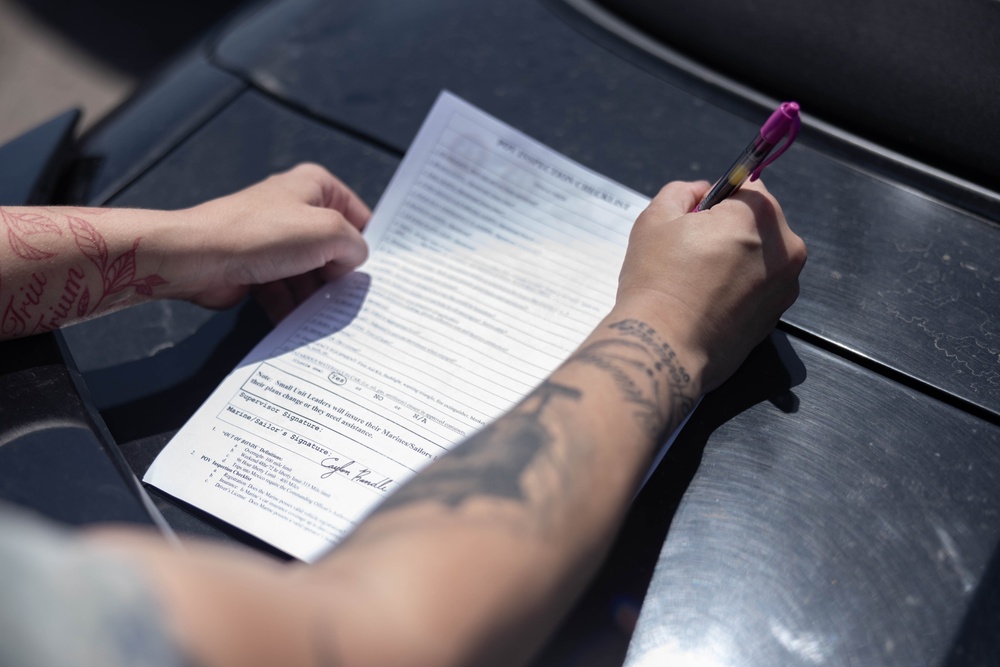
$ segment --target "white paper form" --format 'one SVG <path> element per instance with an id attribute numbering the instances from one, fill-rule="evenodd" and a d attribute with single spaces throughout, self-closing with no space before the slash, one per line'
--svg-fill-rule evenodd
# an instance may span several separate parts
<path id="1" fill-rule="evenodd" d="M 298 558 L 311 562 L 335 544 L 376 504 L 418 470 L 515 404 L 567 357 L 611 308 L 631 224 L 649 200 L 571 161 L 447 93 L 442 93 L 377 207 L 365 234 L 371 252 L 361 270 L 319 291 L 276 328 L 221 385 L 161 453 L 143 480 L 240 528 Z"/>

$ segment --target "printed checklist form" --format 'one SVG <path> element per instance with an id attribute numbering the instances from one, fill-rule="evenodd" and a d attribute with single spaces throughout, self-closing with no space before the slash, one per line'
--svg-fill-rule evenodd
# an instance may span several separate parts
<path id="1" fill-rule="evenodd" d="M 571 161 L 450 94 L 442 92 L 365 229 L 370 258 L 361 269 L 321 289 L 274 329 L 215 391 L 157 457 L 143 481 L 261 539 L 300 560 L 314 561 L 341 540 L 366 514 L 416 472 L 517 403 L 572 353 L 612 307 L 630 228 L 649 200 Z"/>

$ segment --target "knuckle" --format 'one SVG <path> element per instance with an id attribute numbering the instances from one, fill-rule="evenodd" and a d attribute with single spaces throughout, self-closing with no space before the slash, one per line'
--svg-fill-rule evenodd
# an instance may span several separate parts
<path id="1" fill-rule="evenodd" d="M 323 166 L 314 162 L 303 162 L 295 166 L 289 173 L 293 174 L 297 177 L 314 182 L 319 185 L 324 184 L 332 178 L 332 174 Z"/>
<path id="2" fill-rule="evenodd" d="M 793 240 L 790 255 L 795 266 L 800 269 L 804 266 L 808 258 L 808 250 L 804 240 L 796 235 Z"/>
<path id="3" fill-rule="evenodd" d="M 297 164 L 292 170 L 301 173 L 310 174 L 326 172 L 326 169 L 317 163 L 308 161 Z"/>

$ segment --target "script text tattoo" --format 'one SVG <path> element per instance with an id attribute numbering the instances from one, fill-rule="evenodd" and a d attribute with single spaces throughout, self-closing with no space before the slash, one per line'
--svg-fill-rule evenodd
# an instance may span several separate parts
<path id="1" fill-rule="evenodd" d="M 19 336 L 52 330 L 68 322 L 83 318 L 100 310 L 114 295 L 127 296 L 129 289 L 142 296 L 151 296 L 155 287 L 167 284 L 166 280 L 154 273 L 139 277 L 137 273 L 137 256 L 142 237 L 136 237 L 129 248 L 112 257 L 104 236 L 83 214 L 99 215 L 102 211 L 87 209 L 34 209 L 25 211 L 0 208 L 0 219 L 12 256 L 40 266 L 26 274 L 22 271 L 15 280 L 0 274 L 0 335 Z M 59 241 L 71 234 L 80 262 L 71 257 L 61 257 L 68 269 L 54 268 L 53 258 L 73 250 Z M 93 268 L 87 269 L 88 262 Z"/>

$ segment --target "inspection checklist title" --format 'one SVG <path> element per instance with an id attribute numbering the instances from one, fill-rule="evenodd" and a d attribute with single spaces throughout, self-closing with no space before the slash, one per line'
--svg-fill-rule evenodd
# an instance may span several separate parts
<path id="1" fill-rule="evenodd" d="M 618 198 L 613 195 L 576 178 L 531 155 L 510 142 L 500 139 L 497 143 L 498 147 L 514 156 L 520 161 L 537 170 L 542 171 L 562 181 L 570 184 L 577 189 L 587 194 L 595 197 L 625 211 L 630 210 L 631 204 Z"/>

